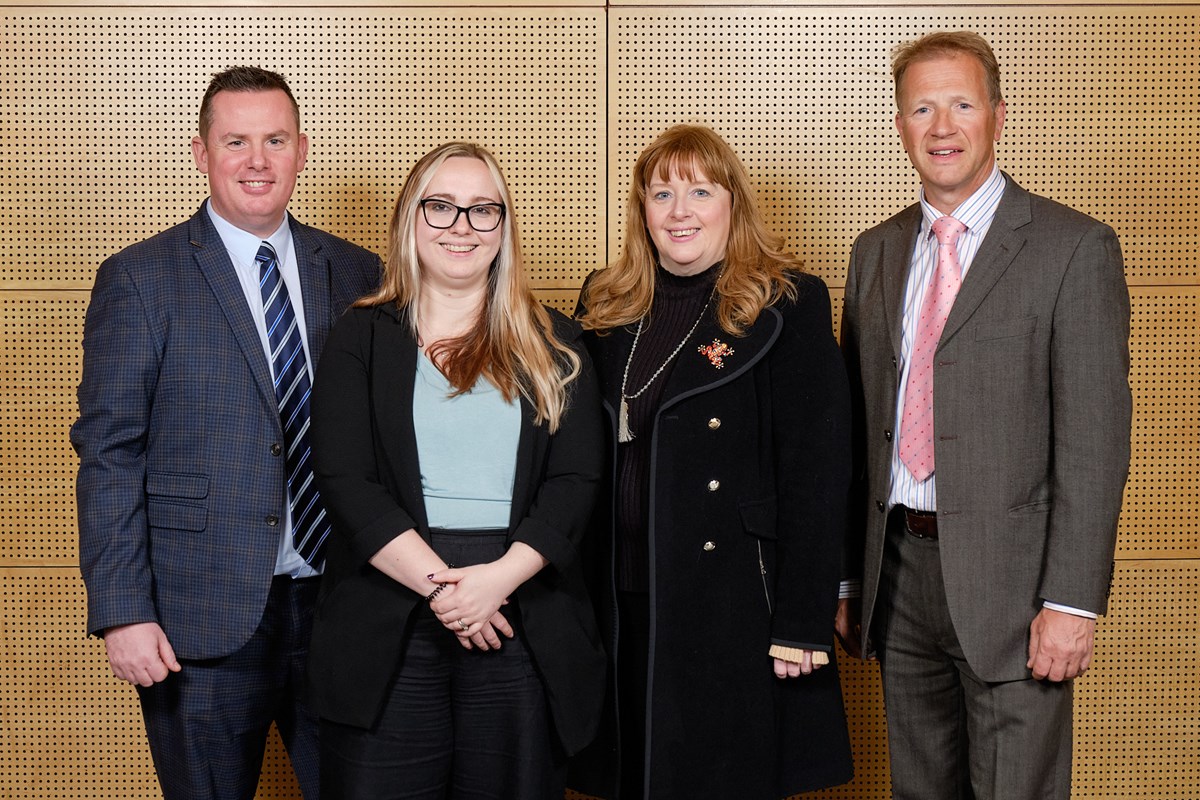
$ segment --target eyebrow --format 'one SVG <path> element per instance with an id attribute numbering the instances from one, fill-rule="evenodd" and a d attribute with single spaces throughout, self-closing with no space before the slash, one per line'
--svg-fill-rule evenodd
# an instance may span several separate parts
<path id="1" fill-rule="evenodd" d="M 230 132 L 220 136 L 219 141 L 227 141 L 233 139 L 246 140 L 254 137 L 248 134 Z M 279 130 L 266 134 L 265 138 L 270 139 L 278 138 L 287 139 L 291 139 L 291 134 L 285 130 Z"/>
<path id="2" fill-rule="evenodd" d="M 441 199 L 458 203 L 456 196 L 452 194 L 444 192 L 428 194 L 425 199 Z M 481 196 L 470 201 L 470 205 L 489 204 L 504 205 L 500 200 Z"/>

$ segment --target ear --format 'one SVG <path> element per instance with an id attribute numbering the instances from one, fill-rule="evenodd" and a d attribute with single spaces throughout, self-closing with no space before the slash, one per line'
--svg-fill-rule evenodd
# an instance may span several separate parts
<path id="1" fill-rule="evenodd" d="M 309 141 L 306 134 L 300 133 L 298 137 L 298 152 L 297 173 L 301 172 L 305 167 L 308 153 Z"/>
<path id="2" fill-rule="evenodd" d="M 208 174 L 208 158 L 207 149 L 203 139 L 199 136 L 195 136 L 191 141 L 191 148 L 194 162 L 198 170 L 203 174 Z"/>
<path id="3" fill-rule="evenodd" d="M 996 121 L 993 139 L 997 143 L 1000 141 L 1006 115 L 1006 103 L 1002 101 L 996 105 L 995 114 Z"/>

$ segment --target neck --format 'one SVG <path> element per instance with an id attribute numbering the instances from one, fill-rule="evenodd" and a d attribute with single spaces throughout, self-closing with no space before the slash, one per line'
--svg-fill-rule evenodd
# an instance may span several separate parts
<path id="1" fill-rule="evenodd" d="M 469 332 L 476 323 L 486 295 L 486 287 L 464 292 L 443 293 L 423 286 L 418 302 L 418 322 L 421 341 L 421 346 L 427 348 L 438 341 L 455 338 Z"/>

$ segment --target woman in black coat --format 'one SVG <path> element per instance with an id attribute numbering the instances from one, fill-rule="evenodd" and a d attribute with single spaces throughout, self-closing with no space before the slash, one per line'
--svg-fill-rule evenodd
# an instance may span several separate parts
<path id="1" fill-rule="evenodd" d="M 769 800 L 848 781 L 852 773 L 848 737 L 832 644 L 850 463 L 849 400 L 845 370 L 832 333 L 828 290 L 765 229 L 743 166 L 720 136 L 700 126 L 676 126 L 643 151 L 634 169 L 623 254 L 615 264 L 590 276 L 581 296 L 580 317 L 611 423 L 612 496 L 601 500 L 597 558 L 596 597 L 612 660 L 607 724 L 599 742 L 576 761 L 571 786 L 608 798 Z"/>
<path id="2" fill-rule="evenodd" d="M 393 215 L 383 287 L 348 312 L 331 334 L 317 372 L 312 408 L 315 475 L 334 527 L 310 646 L 310 698 L 321 720 L 322 796 L 329 798 L 494 798 L 562 800 L 565 759 L 592 739 L 599 720 L 604 682 L 604 659 L 578 556 L 600 477 L 602 457 L 601 423 L 595 380 L 575 323 L 538 305 L 524 280 L 509 194 L 492 155 L 474 145 L 453 142 L 431 151 L 409 174 Z"/>

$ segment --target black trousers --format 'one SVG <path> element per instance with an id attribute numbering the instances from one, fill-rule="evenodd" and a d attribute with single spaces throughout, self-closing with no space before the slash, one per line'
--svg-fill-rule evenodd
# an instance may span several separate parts
<path id="1" fill-rule="evenodd" d="M 525 642 L 515 601 L 501 609 L 516 633 L 497 650 L 466 650 L 422 603 L 410 622 L 398 671 L 377 724 L 368 730 L 321 720 L 322 792 L 325 800 L 537 800 L 564 797 L 565 760 L 559 753 L 542 683 Z M 464 566 L 493 561 L 506 551 L 505 534 L 435 533 L 433 547 L 446 562 Z"/>

